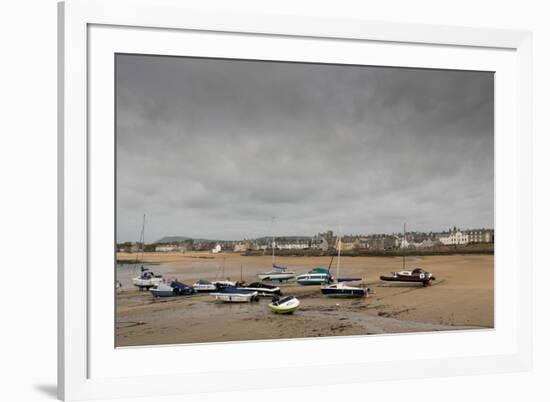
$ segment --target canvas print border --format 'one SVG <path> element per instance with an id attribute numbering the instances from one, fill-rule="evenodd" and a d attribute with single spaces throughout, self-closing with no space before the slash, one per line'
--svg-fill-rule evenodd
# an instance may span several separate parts
<path id="1" fill-rule="evenodd" d="M 86 103 L 87 28 L 89 24 L 106 24 L 233 32 L 251 32 L 280 35 L 364 39 L 383 41 L 415 42 L 451 45 L 507 48 L 516 51 L 518 63 L 517 136 L 519 165 L 517 171 L 518 211 L 518 228 L 522 235 L 518 248 L 522 253 L 522 283 L 518 285 L 518 353 L 511 356 L 496 356 L 473 359 L 457 359 L 455 367 L 447 375 L 471 372 L 489 372 L 497 365 L 501 371 L 529 369 L 531 359 L 531 314 L 530 310 L 531 264 L 530 240 L 531 230 L 531 64 L 531 34 L 524 32 L 500 31 L 478 29 L 418 26 L 401 24 L 368 23 L 353 21 L 320 21 L 315 19 L 272 16 L 243 16 L 209 12 L 195 13 L 180 8 L 177 2 L 165 1 L 157 2 L 139 1 L 132 4 L 135 12 L 129 15 L 124 2 L 80 1 L 76 0 L 60 5 L 60 79 L 59 99 L 60 105 L 59 134 L 59 220 L 59 394 L 64 399 L 135 396 L 135 379 L 90 379 L 88 375 L 88 359 L 93 350 L 88 350 L 87 315 L 90 307 L 85 296 L 87 292 L 87 196 L 87 114 Z M 202 382 L 224 378 L 214 374 L 206 377 L 197 374 L 185 376 L 164 377 L 162 382 L 178 380 Z M 381 377 L 369 376 L 370 379 L 410 377 L 410 373 L 401 373 L 394 369 L 395 376 L 387 376 L 389 366 L 379 365 Z M 348 382 L 365 381 L 364 373 L 345 377 L 335 377 L 333 382 Z M 439 368 L 439 362 L 419 362 L 427 373 L 435 373 Z M 163 394 L 162 387 L 152 387 L 148 395 Z M 257 387 L 265 386 L 259 381 Z"/>

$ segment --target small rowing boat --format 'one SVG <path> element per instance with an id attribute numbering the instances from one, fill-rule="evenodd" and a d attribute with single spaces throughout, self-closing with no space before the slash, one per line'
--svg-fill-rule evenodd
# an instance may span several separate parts
<path id="1" fill-rule="evenodd" d="M 297 310 L 300 305 L 300 301 L 296 297 L 292 296 L 287 296 L 282 298 L 276 297 L 273 298 L 272 301 L 268 306 L 274 313 L 283 314 L 290 314 Z"/>

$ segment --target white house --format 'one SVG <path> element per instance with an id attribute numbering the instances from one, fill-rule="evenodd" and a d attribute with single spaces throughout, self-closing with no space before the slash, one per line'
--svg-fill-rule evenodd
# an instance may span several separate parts
<path id="1" fill-rule="evenodd" d="M 222 248 L 220 244 L 218 244 L 210 251 L 213 253 L 218 253 L 222 251 Z"/>
<path id="2" fill-rule="evenodd" d="M 468 244 L 469 240 L 468 234 L 459 230 L 457 230 L 450 232 L 449 236 L 443 236 L 439 238 L 439 240 L 442 244 L 447 245 L 459 245 Z"/>

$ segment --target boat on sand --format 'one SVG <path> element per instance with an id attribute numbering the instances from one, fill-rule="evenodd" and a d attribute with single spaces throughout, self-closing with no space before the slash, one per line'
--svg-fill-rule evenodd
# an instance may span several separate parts
<path id="1" fill-rule="evenodd" d="M 341 282 L 339 283 L 331 284 L 327 286 L 321 288 L 321 291 L 324 296 L 330 297 L 353 298 L 362 297 L 366 297 L 370 290 L 368 287 L 362 286 L 351 286 Z"/>
<path id="2" fill-rule="evenodd" d="M 254 291 L 245 290 L 233 287 L 227 287 L 216 293 L 211 293 L 211 295 L 215 297 L 216 300 L 222 301 L 228 303 L 239 303 L 250 302 L 259 300 L 258 292 Z"/>
<path id="3" fill-rule="evenodd" d="M 274 295 L 281 295 L 281 290 L 278 286 L 267 284 L 260 282 L 254 282 L 249 284 L 243 283 L 238 284 L 236 288 L 244 290 L 254 291 L 258 292 L 258 296 L 267 297 L 271 297 Z"/>
<path id="4" fill-rule="evenodd" d="M 145 289 L 147 290 L 160 284 L 164 281 L 162 275 L 156 275 L 145 267 L 141 266 L 141 273 L 139 276 L 132 279 L 133 285 L 137 287 L 141 290 Z"/>
<path id="5" fill-rule="evenodd" d="M 282 298 L 276 297 L 273 298 L 271 303 L 267 305 L 274 313 L 283 314 L 290 314 L 297 310 L 300 305 L 300 301 L 294 296 L 287 296 Z"/>
<path id="6" fill-rule="evenodd" d="M 213 283 L 207 280 L 201 279 L 191 286 L 198 292 L 210 292 L 217 291 L 218 287 Z"/>
<path id="7" fill-rule="evenodd" d="M 340 268 L 341 246 L 341 237 L 339 236 L 337 240 L 337 248 L 338 252 L 337 257 L 337 270 L 336 279 L 337 283 L 328 285 L 321 288 L 322 295 L 329 297 L 350 298 L 364 297 L 367 296 L 370 289 L 364 286 L 354 286 L 347 283 L 362 279 L 358 278 L 340 278 Z"/>
<path id="8" fill-rule="evenodd" d="M 162 283 L 149 290 L 154 297 L 170 297 L 177 296 L 190 295 L 196 293 L 194 288 L 178 281 L 172 281 L 170 284 Z"/>
<path id="9" fill-rule="evenodd" d="M 333 281 L 332 275 L 330 274 L 329 269 L 317 267 L 304 274 L 299 275 L 296 279 L 297 283 L 304 286 L 319 285 L 325 285 Z"/>
<path id="10" fill-rule="evenodd" d="M 287 270 L 289 269 L 285 266 L 275 264 L 275 254 L 276 244 L 275 237 L 273 234 L 271 243 L 272 255 L 272 267 L 271 271 L 258 273 L 257 275 L 260 281 L 283 282 L 290 280 L 295 278 L 295 272 Z M 274 223 L 274 216 L 272 219 L 272 226 Z"/>
<path id="11" fill-rule="evenodd" d="M 405 270 L 396 272 L 392 272 L 390 276 L 380 276 L 381 281 L 392 282 L 415 283 L 422 283 L 423 287 L 431 286 L 435 278 L 431 273 L 426 271 L 421 268 L 415 268 L 411 270 Z"/>
<path id="12" fill-rule="evenodd" d="M 280 266 L 273 264 L 271 271 L 267 272 L 258 273 L 257 275 L 260 281 L 283 282 L 290 280 L 295 278 L 295 272 L 291 271 L 288 271 L 287 267 Z"/>

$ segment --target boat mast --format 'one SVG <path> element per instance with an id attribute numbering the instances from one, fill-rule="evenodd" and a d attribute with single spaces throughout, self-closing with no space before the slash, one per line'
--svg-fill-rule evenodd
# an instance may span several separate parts
<path id="1" fill-rule="evenodd" d="M 134 270 L 136 269 L 141 251 L 141 257 L 143 258 L 144 241 L 144 237 L 145 225 L 146 216 L 147 215 L 143 214 L 142 221 L 142 226 L 138 243 L 138 249 L 136 254 L 136 258 L 134 266 Z"/>
<path id="2" fill-rule="evenodd" d="M 340 232 L 337 241 L 337 276 L 336 274 L 337 280 L 340 276 L 339 275 L 340 263 L 341 245 L 341 230 L 338 231 Z"/>
<path id="3" fill-rule="evenodd" d="M 274 226 L 274 221 L 275 217 L 272 217 L 272 267 L 275 263 L 275 243 Z"/>
<path id="4" fill-rule="evenodd" d="M 406 223 L 404 223 L 404 234 L 402 246 L 403 248 L 403 260 L 402 262 L 403 266 L 403 270 L 405 270 L 405 249 L 404 249 L 406 238 Z"/>

